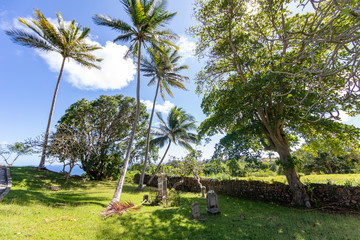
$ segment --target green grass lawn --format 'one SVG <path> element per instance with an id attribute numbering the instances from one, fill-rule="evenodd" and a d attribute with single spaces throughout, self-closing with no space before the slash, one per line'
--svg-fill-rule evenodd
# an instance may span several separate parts
<path id="1" fill-rule="evenodd" d="M 329 214 L 306 210 L 290 208 L 273 204 L 237 199 L 219 195 L 219 205 L 222 215 L 211 216 L 206 213 L 206 201 L 199 194 L 189 193 L 181 193 L 182 206 L 167 208 L 160 206 L 143 206 L 140 211 L 126 213 L 121 216 L 113 216 L 103 220 L 99 213 L 105 208 L 111 199 L 116 182 L 107 182 L 85 181 L 78 179 L 71 179 L 69 183 L 64 183 L 62 175 L 48 172 L 40 172 L 32 168 L 19 168 L 11 167 L 13 186 L 10 192 L 0 204 L 0 239 L 197 239 L 330 239 L 360 239 L 360 216 Z M 136 191 L 136 184 L 125 184 L 121 200 L 130 200 L 137 204 L 141 203 L 144 192 L 140 193 Z M 190 206 L 195 201 L 199 202 L 203 219 L 199 220 L 192 220 Z M 55 192 L 46 188 L 51 185 L 61 186 L 62 190 Z M 65 206 L 57 206 L 57 203 L 65 203 Z M 240 220 L 243 213 L 245 220 Z"/>
<path id="2" fill-rule="evenodd" d="M 328 184 L 341 185 L 356 186 L 360 186 L 360 174 L 324 174 L 320 175 L 307 175 L 301 176 L 301 181 L 306 184 L 309 183 L 315 183 Z M 279 182 L 287 184 L 286 178 L 285 175 L 278 175 L 278 176 L 256 177 L 257 176 L 245 177 L 239 177 L 235 179 L 244 180 L 262 181 L 267 182 Z"/>

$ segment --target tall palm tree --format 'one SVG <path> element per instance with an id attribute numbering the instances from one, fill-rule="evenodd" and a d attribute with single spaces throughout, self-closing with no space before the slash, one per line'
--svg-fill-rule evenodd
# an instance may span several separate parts
<path id="1" fill-rule="evenodd" d="M 21 18 L 18 20 L 31 31 L 27 31 L 18 29 L 12 29 L 5 32 L 9 35 L 14 42 L 24 46 L 39 49 L 48 52 L 58 52 L 62 57 L 62 62 L 58 78 L 53 97 L 52 103 L 45 135 L 43 149 L 39 168 L 45 168 L 45 160 L 46 150 L 51 123 L 58 90 L 66 59 L 73 59 L 78 63 L 86 67 L 99 69 L 101 68 L 93 63 L 102 61 L 90 52 L 102 48 L 96 45 L 89 44 L 85 41 L 90 32 L 90 28 L 83 28 L 81 31 L 81 25 L 76 23 L 74 19 L 69 25 L 64 23 L 61 12 L 57 14 L 58 26 L 56 27 L 51 24 L 38 9 L 35 9 L 34 18 L 31 22 L 27 22 Z"/>
<path id="2" fill-rule="evenodd" d="M 188 132 L 196 129 L 195 121 L 194 117 L 188 114 L 180 108 L 175 107 L 171 109 L 167 119 L 166 123 L 159 112 L 156 113 L 160 121 L 160 128 L 153 128 L 154 130 L 153 135 L 157 136 L 157 138 L 153 139 L 151 143 L 163 148 L 164 144 L 168 144 L 167 148 L 162 158 L 155 171 L 150 179 L 147 184 L 149 185 L 152 181 L 155 175 L 158 171 L 170 147 L 171 143 L 174 143 L 183 147 L 184 147 L 190 151 L 193 150 L 190 143 L 197 143 L 197 138 L 196 134 Z"/>
<path id="3" fill-rule="evenodd" d="M 141 65 L 141 71 L 145 72 L 144 76 L 152 77 L 148 85 L 152 85 L 157 83 L 153 105 L 149 123 L 146 145 L 145 157 L 142 170 L 140 177 L 139 183 L 138 190 L 142 190 L 147 162 L 148 157 L 151 127 L 158 93 L 160 88 L 161 96 L 165 100 L 165 90 L 173 98 L 173 94 L 169 86 L 182 89 L 187 90 L 182 83 L 189 78 L 176 73 L 184 69 L 188 69 L 187 65 L 176 66 L 181 58 L 176 50 L 172 51 L 169 47 L 162 50 L 156 50 L 150 47 L 149 52 L 150 56 L 150 60 L 146 59 L 143 59 Z"/>
<path id="4" fill-rule="evenodd" d="M 123 21 L 118 19 L 111 18 L 107 16 L 97 15 L 93 18 L 96 24 L 109 27 L 121 33 L 118 37 L 114 39 L 114 42 L 121 41 L 130 41 L 131 43 L 129 50 L 125 56 L 126 57 L 132 52 L 137 58 L 137 81 L 136 98 L 137 104 L 136 113 L 132 130 L 122 171 L 113 197 L 112 202 L 118 202 L 120 198 L 129 161 L 133 141 L 137 125 L 139 115 L 140 103 L 140 63 L 142 46 L 148 44 L 155 47 L 162 43 L 163 44 L 174 46 L 169 40 L 176 38 L 176 35 L 165 29 L 160 29 L 177 14 L 175 13 L 169 13 L 165 8 L 166 0 L 121 0 L 126 12 L 130 17 L 132 22 L 132 26 Z"/>

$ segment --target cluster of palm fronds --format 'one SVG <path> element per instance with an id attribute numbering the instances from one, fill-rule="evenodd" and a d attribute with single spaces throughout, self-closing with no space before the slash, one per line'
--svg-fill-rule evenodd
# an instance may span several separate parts
<path id="1" fill-rule="evenodd" d="M 101 212 L 102 217 L 105 218 L 115 214 L 120 215 L 127 211 L 135 211 L 140 209 L 141 208 L 141 204 L 136 206 L 135 205 L 133 202 L 129 201 L 124 201 L 126 202 L 111 202 L 107 209 Z"/>

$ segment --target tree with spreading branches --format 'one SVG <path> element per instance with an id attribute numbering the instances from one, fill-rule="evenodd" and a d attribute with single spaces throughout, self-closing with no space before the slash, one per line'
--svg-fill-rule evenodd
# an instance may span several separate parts
<path id="1" fill-rule="evenodd" d="M 42 51 L 59 53 L 62 57 L 62 61 L 58 78 L 53 97 L 46 130 L 44 138 L 41 160 L 39 166 L 40 169 L 45 168 L 45 163 L 46 151 L 54 108 L 59 87 L 60 82 L 66 59 L 71 59 L 83 66 L 90 68 L 95 68 L 99 69 L 101 68 L 94 63 L 103 60 L 98 58 L 92 54 L 92 52 L 101 48 L 100 46 L 88 43 L 86 40 L 90 33 L 90 28 L 83 28 L 73 20 L 68 24 L 63 21 L 63 17 L 61 13 L 57 13 L 58 26 L 52 25 L 38 9 L 35 9 L 34 18 L 36 18 L 28 22 L 21 18 L 19 18 L 20 23 L 25 26 L 28 30 L 16 29 L 7 30 L 5 34 L 9 35 L 14 42 L 24 46 L 38 49 Z"/>
<path id="2" fill-rule="evenodd" d="M 173 107 L 170 111 L 166 122 L 162 117 L 161 113 L 157 112 L 157 116 L 160 122 L 160 127 L 154 127 L 152 135 L 157 136 L 151 142 L 151 144 L 155 144 L 161 148 L 168 144 L 165 152 L 162 158 L 152 176 L 146 185 L 150 185 L 154 177 L 160 168 L 161 165 L 164 160 L 169 149 L 172 143 L 183 147 L 190 151 L 194 149 L 191 146 L 192 143 L 197 143 L 197 135 L 189 131 L 196 130 L 196 126 L 194 117 L 188 114 L 181 108 Z"/>
<path id="3" fill-rule="evenodd" d="M 19 142 L 15 142 L 17 143 L 5 145 L 7 149 L 3 149 L 0 144 L 0 155 L 7 165 L 11 167 L 15 162 L 18 158 L 19 156 L 24 155 L 28 155 L 33 153 L 32 148 L 32 147 L 29 143 L 25 142 L 26 143 Z M 12 154 L 16 155 L 12 158 L 10 158 L 14 155 Z"/>
<path id="4" fill-rule="evenodd" d="M 235 142 L 241 151 L 261 145 L 264 150 L 278 153 L 293 196 L 292 204 L 310 206 L 310 198 L 296 171 L 297 160 L 291 154 L 290 146 L 298 141 L 298 136 L 306 138 L 314 132 L 322 133 L 331 132 L 335 134 L 349 133 L 350 138 L 360 133 L 354 127 L 339 123 L 339 109 L 352 114 L 359 112 L 359 96 L 356 70 L 359 63 L 357 57 L 360 51 L 358 47 L 359 31 L 358 19 L 356 15 L 359 3 L 355 0 L 353 6 L 347 1 L 321 1 L 256 0 L 252 1 L 218 0 L 197 0 L 195 6 L 195 15 L 200 24 L 191 28 L 191 32 L 198 37 L 197 52 L 199 56 L 208 57 L 205 68 L 197 75 L 198 91 L 204 94 L 202 109 L 209 116 L 200 126 L 200 135 L 212 135 L 219 132 L 226 133 L 224 138 Z M 304 5 L 313 7 L 314 11 L 298 13 Z M 293 12 L 289 9 L 298 6 L 297 11 Z"/>
<path id="5" fill-rule="evenodd" d="M 188 79 L 188 77 L 178 74 L 178 72 L 184 69 L 188 69 L 187 65 L 178 66 L 179 62 L 181 58 L 176 50 L 172 51 L 169 47 L 163 50 L 158 50 L 151 48 L 149 48 L 150 59 L 144 58 L 141 64 L 141 71 L 145 73 L 145 76 L 151 77 L 150 81 L 147 85 L 152 85 L 156 84 L 155 96 L 154 98 L 152 110 L 149 123 L 146 144 L 145 158 L 144 160 L 139 182 L 138 190 L 142 190 L 144 181 L 145 173 L 147 165 L 147 161 L 150 144 L 150 136 L 152 123 L 157 96 L 160 89 L 161 96 L 165 101 L 165 91 L 173 98 L 173 94 L 170 87 L 178 88 L 183 90 L 187 90 L 183 84 L 184 81 Z"/>
<path id="6" fill-rule="evenodd" d="M 137 108 L 135 118 L 133 123 L 132 132 L 129 139 L 127 151 L 122 171 L 113 197 L 111 202 L 119 202 L 130 157 L 131 149 L 136 130 L 140 108 L 140 71 L 141 53 L 143 46 L 148 48 L 147 44 L 155 48 L 161 44 L 164 44 L 174 46 L 171 40 L 176 38 L 177 36 L 167 29 L 163 28 L 177 13 L 169 13 L 166 9 L 166 0 L 120 0 L 126 12 L 131 17 L 131 25 L 119 19 L 111 18 L 107 16 L 97 15 L 93 18 L 96 24 L 109 27 L 122 34 L 113 40 L 116 42 L 131 41 L 130 47 L 125 56 L 126 57 L 131 53 L 137 57 L 137 83 L 136 94 Z"/>

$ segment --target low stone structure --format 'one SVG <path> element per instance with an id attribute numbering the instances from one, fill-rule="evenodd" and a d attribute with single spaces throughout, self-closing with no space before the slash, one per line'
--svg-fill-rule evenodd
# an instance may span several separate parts
<path id="1" fill-rule="evenodd" d="M 216 194 L 212 187 L 210 187 L 210 189 L 207 194 L 206 197 L 207 204 L 207 208 L 206 209 L 208 213 L 213 214 L 219 214 L 220 212 L 218 205 L 218 199 Z"/>
<path id="2" fill-rule="evenodd" d="M 9 167 L 7 167 L 0 165 L 0 202 L 2 201 L 4 197 L 8 194 L 12 186 L 12 180 L 10 175 L 10 171 Z"/>
<path id="3" fill-rule="evenodd" d="M 167 199 L 167 178 L 165 173 L 163 167 L 162 168 L 161 173 L 157 180 L 158 184 L 158 200 L 161 202 Z"/>
<path id="4" fill-rule="evenodd" d="M 288 185 L 278 182 L 272 183 L 268 183 L 257 181 L 233 180 L 221 180 L 202 178 L 201 181 L 203 186 L 205 186 L 208 190 L 211 185 L 216 193 L 240 198 L 257 200 L 271 202 L 290 204 L 292 199 L 291 189 Z M 350 187 L 326 184 L 310 184 L 308 189 L 310 189 L 309 195 L 311 195 L 313 202 L 319 205 L 319 206 L 328 205 L 347 207 L 360 210 L 360 187 Z M 168 181 L 168 188 L 170 188 L 176 183 L 184 179 L 183 183 L 177 187 L 177 190 L 191 192 L 196 192 L 201 193 L 201 190 L 196 179 L 192 178 L 171 177 L 167 177 Z M 139 174 L 134 176 L 134 182 L 138 183 L 140 175 Z M 157 179 L 154 180 L 151 186 L 157 187 Z M 147 175 L 145 177 L 145 183 L 151 177 Z"/>
<path id="5" fill-rule="evenodd" d="M 192 203 L 191 207 L 192 213 L 192 217 L 193 219 L 197 219 L 200 218 L 201 214 L 200 213 L 200 206 L 198 202 L 193 202 L 195 203 Z"/>

